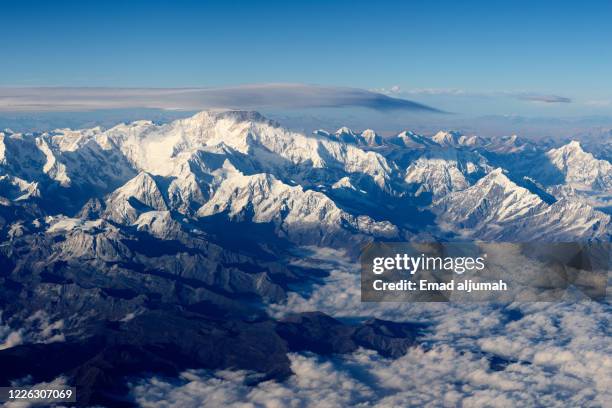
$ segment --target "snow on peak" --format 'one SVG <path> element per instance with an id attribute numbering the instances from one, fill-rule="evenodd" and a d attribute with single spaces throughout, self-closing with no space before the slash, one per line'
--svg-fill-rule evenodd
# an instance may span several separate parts
<path id="1" fill-rule="evenodd" d="M 549 150 L 546 155 L 549 159 L 551 163 L 564 177 L 566 183 L 578 189 L 584 190 L 597 189 L 607 191 L 612 191 L 612 164 L 605 160 L 598 160 L 590 153 L 584 151 L 579 141 L 572 141 L 567 144 L 558 148 Z"/>
<path id="2" fill-rule="evenodd" d="M 492 171 L 471 187 L 461 191 L 451 193 L 434 204 L 434 206 L 440 214 L 440 218 L 446 222 L 474 229 L 484 228 L 488 223 L 490 227 L 495 224 L 506 223 L 514 220 L 518 220 L 541 209 L 547 205 L 536 195 L 517 185 L 507 178 L 502 169 L 498 168 Z"/>
<path id="3" fill-rule="evenodd" d="M 405 130 L 401 132 L 396 136 L 401 137 L 409 137 L 417 135 L 412 131 L 406 130 Z"/>
<path id="4" fill-rule="evenodd" d="M 390 168 L 384 157 L 375 153 L 362 150 L 356 141 L 357 137 L 354 133 L 343 133 L 341 138 L 335 139 L 309 136 L 283 128 L 254 112 L 234 111 L 204 111 L 186 119 L 181 119 L 164 125 L 134 130 L 114 128 L 109 134 L 113 141 L 130 160 L 137 169 L 146 171 L 152 174 L 176 177 L 186 161 L 201 151 L 213 151 L 230 156 L 234 160 L 262 171 L 273 173 L 280 171 L 286 172 L 293 166 L 293 171 L 298 172 L 305 166 L 317 168 L 334 168 L 339 167 L 348 172 L 360 172 L 371 176 L 382 186 L 389 173 Z M 226 146 L 225 153 L 219 151 L 219 146 Z M 293 173 L 290 177 L 299 177 Z M 343 140 L 346 136 L 350 140 Z"/>
<path id="5" fill-rule="evenodd" d="M 351 129 L 345 126 L 338 129 L 334 134 L 335 137 L 338 141 L 349 144 L 366 144 L 364 140 L 362 139 L 361 135 L 357 134 Z"/>
<path id="6" fill-rule="evenodd" d="M 550 157 L 556 158 L 561 156 L 565 159 L 590 160 L 594 160 L 593 155 L 584 151 L 582 147 L 580 142 L 576 140 L 572 140 L 566 144 L 557 148 L 551 149 L 548 153 Z"/>
<path id="7" fill-rule="evenodd" d="M 558 148 L 551 149 L 547 154 L 553 161 L 557 161 L 562 162 L 566 165 L 568 163 L 572 161 L 594 161 L 596 160 L 592 154 L 584 151 L 579 141 L 574 140 Z"/>
<path id="8" fill-rule="evenodd" d="M 459 137 L 458 141 L 459 145 L 471 147 L 479 146 L 482 142 L 481 138 L 476 135 L 466 136 L 467 135 L 463 135 Z"/>
<path id="9" fill-rule="evenodd" d="M 432 140 L 438 144 L 444 146 L 449 145 L 453 145 L 458 144 L 461 134 L 455 131 L 441 131 L 432 136 Z"/>
<path id="10" fill-rule="evenodd" d="M 334 133 L 337 135 L 341 135 L 345 134 L 350 135 L 355 135 L 355 133 L 349 128 L 345 126 L 344 126 L 340 128 Z"/>
<path id="11" fill-rule="evenodd" d="M 338 189 L 345 188 L 353 190 L 357 190 L 356 189 L 351 182 L 349 177 L 344 177 L 342 178 L 332 185 L 332 189 Z"/>
<path id="12" fill-rule="evenodd" d="M 170 211 L 154 211 L 143 212 L 134 223 L 138 231 L 145 231 L 158 238 L 163 239 L 173 239 L 180 233 L 181 229 L 180 223 L 173 219 Z"/>
<path id="13" fill-rule="evenodd" d="M 390 142 L 401 147 L 422 149 L 429 146 L 435 145 L 435 142 L 421 135 L 415 133 L 411 131 L 403 131 L 393 138 L 390 139 Z"/>
<path id="14" fill-rule="evenodd" d="M 309 135 L 283 128 L 255 112 L 210 110 L 164 124 L 142 121 L 119 125 L 107 130 L 96 128 L 80 130 L 62 129 L 47 133 L 29 135 L 0 133 L 0 170 L 11 177 L 0 176 L 0 193 L 3 205 L 20 206 L 14 201 L 47 195 L 49 185 L 60 184 L 84 195 L 83 200 L 105 197 L 95 215 L 157 234 L 166 226 L 176 228 L 174 217 L 191 217 L 227 213 L 230 217 L 257 222 L 271 222 L 280 234 L 302 242 L 346 234 L 393 236 L 398 230 L 390 223 L 376 222 L 364 215 L 351 214 L 355 209 L 340 208 L 328 195 L 311 189 L 324 190 L 368 188 L 365 199 L 376 200 L 388 193 L 395 198 L 409 200 L 423 192 L 431 193 L 434 207 L 443 223 L 473 230 L 474 234 L 495 237 L 500 226 L 519 229 L 542 214 L 558 220 L 573 220 L 585 228 L 580 233 L 588 234 L 586 226 L 607 225 L 600 213 L 571 201 L 572 195 L 549 206 L 538 196 L 512 182 L 508 174 L 519 177 L 521 168 L 534 167 L 534 178 L 543 185 L 558 185 L 575 188 L 577 198 L 585 187 L 598 192 L 612 191 L 612 165 L 604 160 L 597 160 L 576 141 L 541 154 L 525 155 L 516 154 L 494 161 L 510 170 L 493 169 L 482 155 L 469 147 L 478 146 L 487 151 L 521 152 L 518 137 L 481 140 L 477 137 L 442 131 L 429 138 L 407 131 L 385 141 L 370 128 L 358 134 L 345 126 L 333 134 L 321 130 Z M 565 182 L 546 183 L 546 168 Z M 332 197 L 347 196 L 347 191 L 333 191 Z M 537 222 L 553 228 L 543 216 Z M 542 168 L 532 164 L 538 160 L 544 164 Z M 376 184 L 381 191 L 369 190 Z M 287 185 L 283 180 L 297 180 Z M 39 199 L 26 204 L 37 204 Z"/>
<path id="15" fill-rule="evenodd" d="M 137 199 L 144 204 L 152 208 L 163 210 L 167 209 L 165 202 L 156 182 L 152 175 L 146 172 L 140 172 L 138 175 L 129 181 L 123 186 L 116 191 L 118 193 L 125 197 L 132 197 Z"/>
<path id="16" fill-rule="evenodd" d="M 518 135 L 514 134 L 510 136 L 497 137 L 490 139 L 486 145 L 486 149 L 492 151 L 500 153 L 519 153 L 528 150 L 535 150 L 535 146 L 534 146 L 521 138 Z"/>
<path id="17" fill-rule="evenodd" d="M 124 223 L 133 223 L 138 217 L 140 213 L 153 210 L 164 211 L 169 209 L 166 203 L 165 199 L 154 178 L 148 172 L 141 172 L 111 194 L 106 201 L 106 206 L 107 210 L 105 216 L 117 222 Z"/>
<path id="18" fill-rule="evenodd" d="M 279 125 L 255 111 L 237 110 L 204 110 L 188 118 L 180 119 L 174 122 L 181 124 L 186 127 L 200 127 L 204 128 L 211 127 L 215 127 L 222 123 L 230 126 L 233 124 L 260 124 L 274 127 L 278 127 Z"/>
<path id="19" fill-rule="evenodd" d="M 500 182 L 504 184 L 508 183 L 512 183 L 511 182 L 507 177 L 504 172 L 503 168 L 499 167 L 498 167 L 489 172 L 489 174 L 484 178 L 486 179 L 495 180 L 496 182 Z"/>
<path id="20" fill-rule="evenodd" d="M 492 171 L 473 186 L 465 190 L 452 193 L 433 204 L 434 209 L 437 213 L 441 225 L 473 238 L 492 240 L 507 240 L 514 241 L 540 239 L 551 241 L 563 241 L 572 237 L 589 238 L 605 235 L 609 232 L 610 217 L 577 200 L 563 199 L 548 205 L 537 196 L 526 189 L 518 186 L 507 177 L 501 168 Z"/>
<path id="21" fill-rule="evenodd" d="M 366 129 L 360 134 L 360 138 L 366 145 L 371 146 L 379 146 L 383 144 L 383 140 L 382 137 L 377 134 L 374 130 L 370 129 Z"/>
<path id="22" fill-rule="evenodd" d="M 361 233 L 389 237 L 397 235 L 397 228 L 388 222 L 376 222 L 366 217 L 355 217 L 343 211 L 328 197 L 323 193 L 311 190 L 304 190 L 302 186 L 290 186 L 268 174 L 259 174 L 251 175 L 236 174 L 224 180 L 210 200 L 199 209 L 198 215 L 202 217 L 225 213 L 232 219 L 245 220 L 260 223 L 272 222 L 291 239 L 302 242 L 323 242 L 338 234 L 346 234 L 345 224 L 349 224 Z"/>
<path id="23" fill-rule="evenodd" d="M 372 129 L 366 129 L 360 134 L 365 137 L 369 137 L 373 138 L 373 137 L 377 136 L 376 132 Z"/>
<path id="24" fill-rule="evenodd" d="M 480 179 L 474 186 L 475 187 L 490 189 L 496 186 L 500 187 L 506 193 L 529 194 L 534 195 L 534 197 L 538 197 L 534 194 L 533 194 L 528 190 L 524 188 L 519 186 L 511 180 L 508 177 L 505 172 L 502 168 L 496 168 Z"/>
<path id="25" fill-rule="evenodd" d="M 486 174 L 491 168 L 480 154 L 473 152 L 468 152 L 452 148 L 439 149 L 440 147 L 427 151 L 409 165 L 406 171 L 405 182 L 420 185 L 415 193 L 418 196 L 426 192 L 431 193 L 435 200 L 451 192 L 465 189 L 480 175 Z"/>
<path id="26" fill-rule="evenodd" d="M 360 133 L 356 133 L 351 129 L 345 126 L 340 128 L 332 135 L 324 131 L 315 131 L 314 133 L 320 136 L 323 136 L 329 139 L 344 143 L 362 146 L 379 146 L 383 144 L 383 140 L 373 129 L 367 129 Z"/>
<path id="27" fill-rule="evenodd" d="M 104 221 L 100 219 L 91 221 L 85 220 L 78 218 L 70 218 L 61 216 L 63 217 L 51 217 L 47 220 L 50 225 L 47 230 L 47 233 L 54 234 L 52 233 L 65 232 L 75 230 L 86 231 L 90 231 L 104 227 Z"/>

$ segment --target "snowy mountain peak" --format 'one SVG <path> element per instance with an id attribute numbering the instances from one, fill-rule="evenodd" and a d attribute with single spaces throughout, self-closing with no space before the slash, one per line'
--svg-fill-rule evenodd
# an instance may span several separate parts
<path id="1" fill-rule="evenodd" d="M 376 222 L 366 216 L 355 217 L 343 211 L 328 197 L 323 193 L 311 190 L 304 190 L 302 186 L 290 186 L 268 174 L 243 175 L 237 173 L 230 178 L 225 179 L 211 198 L 197 212 L 201 218 L 225 212 L 231 219 L 261 223 L 271 222 L 291 239 L 302 242 L 324 242 L 338 236 L 347 236 L 346 225 L 349 225 L 360 233 L 390 237 L 397 235 L 397 228 L 388 222 Z"/>
<path id="2" fill-rule="evenodd" d="M 184 122 L 190 122 L 196 124 L 212 124 L 219 121 L 226 120 L 237 122 L 247 122 L 273 124 L 273 123 L 258 112 L 254 111 L 238 110 L 204 110 L 188 118 L 181 120 Z"/>
<path id="3" fill-rule="evenodd" d="M 106 202 L 106 217 L 117 222 L 126 223 L 132 223 L 137 219 L 139 214 L 152 210 L 165 211 L 169 209 L 164 197 L 153 176 L 146 172 L 140 172 L 137 176 L 133 178 L 112 193 L 108 198 Z"/>
<path id="4" fill-rule="evenodd" d="M 468 136 L 464 135 L 463 135 L 458 138 L 458 143 L 463 146 L 474 147 L 479 145 L 483 143 L 482 139 L 479 137 L 475 135 Z"/>
<path id="5" fill-rule="evenodd" d="M 434 209 L 439 215 L 439 221 L 463 235 L 488 240 L 505 240 L 514 241 L 539 239 L 561 241 L 578 237 L 581 239 L 607 235 L 610 230 L 610 217 L 575 199 L 562 199 L 550 205 L 528 190 L 517 185 L 509 179 L 501 168 L 497 168 L 481 179 L 473 186 L 461 191 L 451 193 L 434 203 Z"/>
<path id="6" fill-rule="evenodd" d="M 371 146 L 378 146 L 383 144 L 383 140 L 382 137 L 377 134 L 374 130 L 370 129 L 365 129 L 360 135 L 361 139 L 365 142 L 366 145 Z"/>
<path id="7" fill-rule="evenodd" d="M 405 137 L 409 137 L 416 136 L 416 135 L 413 131 L 405 130 L 401 132 L 396 136 L 404 138 Z"/>
<path id="8" fill-rule="evenodd" d="M 136 198 L 144 204 L 159 210 L 165 210 L 166 206 L 161 193 L 155 180 L 152 175 L 146 172 L 140 172 L 138 175 L 129 181 L 123 186 L 116 191 L 126 197 L 132 197 Z"/>
<path id="9" fill-rule="evenodd" d="M 496 168 L 490 172 L 476 183 L 476 186 L 489 186 L 493 184 L 497 185 L 501 187 L 506 191 L 511 191 L 520 189 L 528 192 L 529 191 L 519 186 L 509 179 L 502 168 Z"/>
<path id="10" fill-rule="evenodd" d="M 173 239 L 180 233 L 181 227 L 179 223 L 172 218 L 170 211 L 160 211 L 153 210 L 144 213 L 140 215 L 133 225 L 140 231 L 145 231 L 156 237 L 163 239 Z"/>
<path id="11" fill-rule="evenodd" d="M 564 176 L 566 183 L 578 189 L 584 190 L 593 189 L 598 189 L 606 191 L 612 191 L 612 164 L 605 160 L 598 160 L 590 153 L 584 151 L 579 141 L 572 141 L 567 144 L 558 148 L 549 150 L 546 154 L 553 166 Z"/>
<path id="12" fill-rule="evenodd" d="M 503 168 L 499 167 L 491 171 L 490 174 L 492 176 L 496 176 L 496 177 L 500 175 L 504 175 L 504 171 Z"/>
<path id="13" fill-rule="evenodd" d="M 349 128 L 345 126 L 343 126 L 336 131 L 335 134 L 339 136 L 342 135 L 352 135 L 354 136 L 355 134 L 352 129 Z"/>
<path id="14" fill-rule="evenodd" d="M 344 188 L 353 190 L 357 190 L 356 189 L 351 182 L 349 177 L 344 177 L 342 178 L 332 185 L 332 189 L 339 189 Z"/>
<path id="15" fill-rule="evenodd" d="M 334 134 L 334 139 L 342 143 L 361 145 L 366 144 L 362 137 L 351 129 L 345 126 L 343 126 L 337 130 Z"/>
<path id="16" fill-rule="evenodd" d="M 579 141 L 573 140 L 568 143 L 560 147 L 549 151 L 549 156 L 559 157 L 564 155 L 564 158 L 575 158 L 587 160 L 592 160 L 594 159 L 593 155 L 584 151 Z"/>
<path id="17" fill-rule="evenodd" d="M 372 129 L 365 129 L 361 134 L 362 136 L 367 137 L 373 138 L 373 137 L 377 136 L 377 133 Z"/>
<path id="18" fill-rule="evenodd" d="M 432 140 L 438 144 L 443 146 L 452 145 L 458 144 L 461 133 L 454 131 L 441 131 L 433 135 Z"/>
<path id="19" fill-rule="evenodd" d="M 391 231 L 367 218 L 370 210 L 347 206 L 342 200 L 358 193 L 378 206 L 393 199 L 410 201 L 423 193 L 415 202 L 441 204 L 461 213 L 457 206 L 462 206 L 475 217 L 487 212 L 494 203 L 500 211 L 493 212 L 502 220 L 530 206 L 530 212 L 543 209 L 540 197 L 512 182 L 509 175 L 521 179 L 520 169 L 512 169 L 512 162 L 523 160 L 512 147 L 509 159 L 490 157 L 466 146 L 477 146 L 488 152 L 519 141 L 515 136 L 497 141 L 462 135 L 456 132 L 439 132 L 430 138 L 406 130 L 393 138 L 384 140 L 370 128 L 358 134 L 345 126 L 333 135 L 321 130 L 310 136 L 283 128 L 253 111 L 204 111 L 187 118 L 160 125 L 147 120 L 118 125 L 108 130 L 97 128 L 78 130 L 63 129 L 41 134 L 0 134 L 0 176 L 7 175 L 14 178 L 3 178 L 1 195 L 7 206 L 44 204 L 51 194 L 63 195 L 66 201 L 81 193 L 75 212 L 89 201 L 97 201 L 86 218 L 102 217 L 132 226 L 144 213 L 170 211 L 170 219 L 165 213 L 142 217 L 140 225 L 160 225 L 174 217 L 178 219 L 217 214 L 227 211 L 232 216 L 274 222 L 285 233 L 299 231 L 310 210 L 318 212 L 331 230 L 348 232 L 347 225 L 357 231 Z M 546 165 L 532 177 L 544 188 L 561 185 L 575 190 L 575 196 L 583 198 L 583 186 L 603 193 L 612 189 L 612 165 L 604 160 L 597 160 L 575 141 L 565 146 L 525 158 L 533 161 L 533 156 Z M 546 182 L 545 169 L 557 176 L 557 182 Z M 508 170 L 493 169 L 487 160 Z M 555 207 L 567 212 L 574 206 Z M 322 223 L 317 215 L 310 224 Z M 42 200 L 29 200 L 42 195 Z"/>
<path id="20" fill-rule="evenodd" d="M 436 146 L 430 150 L 428 150 L 410 164 L 406 170 L 405 181 L 410 184 L 417 184 L 418 188 L 415 193 L 419 197 L 423 192 L 431 193 L 434 199 L 440 198 L 450 192 L 462 190 L 468 187 L 480 177 L 492 169 L 488 164 L 485 158 L 478 153 L 452 148 L 442 148 Z"/>
<path id="21" fill-rule="evenodd" d="M 499 153 L 507 154 L 516 153 L 520 153 L 524 151 L 535 151 L 535 146 L 528 142 L 524 140 L 516 134 L 510 136 L 496 137 L 488 140 L 486 147 L 487 150 Z"/>
<path id="22" fill-rule="evenodd" d="M 435 142 L 421 135 L 415 133 L 411 131 L 403 131 L 393 138 L 389 139 L 391 143 L 402 147 L 422 149 L 428 146 L 435 145 Z"/>

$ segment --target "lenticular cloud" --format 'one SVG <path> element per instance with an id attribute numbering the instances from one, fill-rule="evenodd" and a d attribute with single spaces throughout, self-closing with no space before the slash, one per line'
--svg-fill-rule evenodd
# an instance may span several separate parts
<path id="1" fill-rule="evenodd" d="M 396 98 L 370 91 L 354 88 L 316 86 L 299 84 L 258 84 L 241 86 L 214 88 L 74 88 L 53 87 L 31 88 L 0 88 L 0 111 L 61 111 L 103 109 L 149 108 L 181 110 L 222 109 L 284 109 L 307 108 L 353 107 L 361 107 L 384 111 L 393 110 L 425 112 L 440 112 L 436 109 L 408 100 Z"/>

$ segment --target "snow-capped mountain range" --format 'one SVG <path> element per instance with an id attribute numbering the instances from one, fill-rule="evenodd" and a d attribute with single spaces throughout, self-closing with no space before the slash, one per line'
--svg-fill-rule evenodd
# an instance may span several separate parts
<path id="1" fill-rule="evenodd" d="M 478 238 L 500 238 L 488 232 L 496 222 L 516 222 L 516 227 L 501 234 L 506 239 L 521 236 L 528 231 L 546 228 L 549 223 L 541 219 L 546 212 L 548 219 L 581 220 L 582 230 L 574 225 L 569 232 L 556 224 L 541 233 L 549 239 L 566 238 L 593 239 L 609 234 L 609 216 L 589 206 L 589 201 L 581 199 L 595 194 L 605 197 L 612 195 L 612 165 L 584 151 L 577 141 L 541 153 L 534 169 L 532 164 L 533 156 L 525 154 L 525 163 L 533 170 L 529 180 L 560 202 L 546 203 L 535 189 L 524 184 L 525 174 L 512 172 L 527 144 L 515 136 L 499 140 L 442 131 L 430 137 L 405 131 L 395 137 L 383 138 L 371 130 L 358 133 L 344 127 L 333 133 L 318 130 L 312 136 L 290 131 L 254 112 L 232 111 L 206 111 L 189 118 L 160 125 L 145 121 L 121 124 L 107 130 L 96 128 L 81 130 L 60 129 L 40 134 L 0 133 L 0 167 L 2 207 L 29 207 L 33 217 L 22 219 L 2 218 L 4 235 L 17 222 L 25 230 L 42 215 L 73 217 L 92 200 L 99 200 L 102 207 L 95 216 L 123 225 L 136 225 L 140 216 L 152 211 L 167 211 L 170 219 L 199 219 L 223 213 L 228 219 L 273 224 L 278 234 L 297 243 L 320 243 L 332 239 L 334 234 L 360 237 L 364 239 L 406 237 L 408 225 L 395 225 L 388 219 L 354 211 L 334 201 L 334 192 L 359 193 L 375 205 L 386 207 L 385 199 L 410 201 L 428 193 L 434 203 L 421 205 L 419 211 L 437 213 L 440 222 L 432 233 L 444 235 L 450 231 Z M 506 171 L 498 168 L 505 152 L 513 163 Z"/>
<path id="2" fill-rule="evenodd" d="M 319 130 L 310 135 L 291 131 L 251 111 L 208 111 L 165 124 L 139 121 L 106 129 L 60 130 L 31 134 L 0 132 L 0 306 L 3 327 L 19 328 L 12 347 L 0 351 L 1 380 L 7 383 L 27 375 L 38 383 L 62 377 L 79 388 L 80 404 L 110 406 L 124 399 L 126 377 L 155 371 L 175 375 L 188 368 L 253 370 L 262 374 L 261 379 L 282 379 L 291 374 L 288 352 L 347 353 L 363 347 L 387 356 L 400 356 L 417 341 L 419 326 L 376 320 L 355 323 L 338 321 L 321 313 L 301 313 L 283 320 L 267 315 L 266 305 L 281 303 L 331 273 L 303 261 L 314 250 L 356 258 L 363 245 L 371 241 L 489 240 L 494 241 L 611 241 L 611 164 L 584 151 L 579 142 L 548 148 L 513 137 L 496 139 L 444 131 L 428 136 L 406 131 L 386 138 L 369 129 L 359 133 L 344 127 L 335 132 Z M 53 328 L 30 334 L 31 317 L 43 309 Z M 43 359 L 51 361 L 42 369 L 37 369 Z"/>

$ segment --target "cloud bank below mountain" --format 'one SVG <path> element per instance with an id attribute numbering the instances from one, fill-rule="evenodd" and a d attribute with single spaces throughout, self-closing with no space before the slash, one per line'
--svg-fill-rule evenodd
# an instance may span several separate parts
<path id="1" fill-rule="evenodd" d="M 27 88 L 0 88 L 0 111 L 77 111 L 103 109 L 116 109 L 149 108 L 173 110 L 231 109 L 280 109 L 361 107 L 382 111 L 442 112 L 435 108 L 415 102 L 357 88 L 331 87 L 297 84 L 257 84 L 229 87 L 205 88 L 93 88 L 49 87 Z"/>
<path id="2" fill-rule="evenodd" d="M 610 397 L 610 359 L 605 327 L 599 324 L 609 311 L 605 304 L 593 303 L 552 305 L 543 303 L 518 306 L 517 318 L 508 320 L 509 311 L 494 306 L 413 304 L 411 318 L 427 317 L 435 321 L 429 340 L 434 344 L 430 349 L 418 347 L 410 349 L 404 356 L 394 360 L 383 358 L 372 351 L 360 350 L 345 356 L 322 357 L 311 354 L 290 353 L 289 357 L 294 375 L 282 383 L 267 381 L 251 386 L 244 385 L 253 379 L 253 373 L 228 370 L 217 371 L 189 370 L 173 381 L 166 378 L 150 377 L 132 383 L 132 396 L 143 406 L 154 407 L 223 405 L 230 407 L 241 407 L 250 404 L 270 406 L 361 406 L 366 403 L 371 407 L 410 406 L 536 406 L 544 400 L 548 406 L 602 406 Z M 492 366 L 489 360 L 493 355 L 505 362 L 500 366 Z"/>

